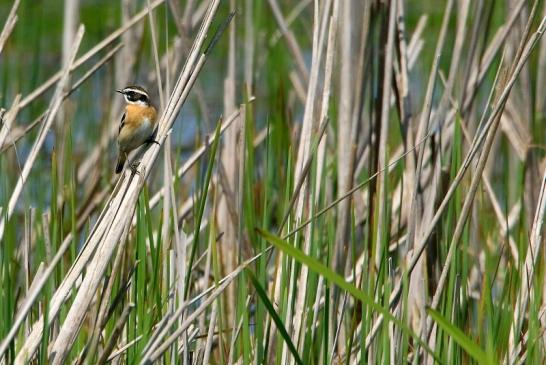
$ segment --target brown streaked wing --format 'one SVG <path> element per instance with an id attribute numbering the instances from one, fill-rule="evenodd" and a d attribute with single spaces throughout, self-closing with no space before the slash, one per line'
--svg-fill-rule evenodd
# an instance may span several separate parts
<path id="1" fill-rule="evenodd" d="M 118 135 L 120 133 L 122 128 L 123 128 L 123 127 L 125 123 L 126 113 L 125 111 L 121 119 L 120 124 L 118 131 Z"/>

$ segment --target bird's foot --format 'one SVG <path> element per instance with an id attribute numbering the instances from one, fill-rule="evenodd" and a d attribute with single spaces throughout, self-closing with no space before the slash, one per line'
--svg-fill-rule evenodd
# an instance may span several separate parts
<path id="1" fill-rule="evenodd" d="M 149 139 L 144 142 L 148 144 L 158 144 L 156 145 L 160 146 L 160 143 L 156 140 L 152 138 Z"/>
<path id="2" fill-rule="evenodd" d="M 129 166 L 133 174 L 141 175 L 137 168 L 140 164 L 140 161 L 136 161 L 132 163 Z"/>

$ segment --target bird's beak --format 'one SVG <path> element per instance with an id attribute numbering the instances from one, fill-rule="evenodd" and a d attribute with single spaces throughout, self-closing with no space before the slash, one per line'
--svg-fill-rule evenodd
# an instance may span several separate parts
<path id="1" fill-rule="evenodd" d="M 115 91 L 119 93 L 122 94 L 123 94 L 123 90 L 119 89 Z"/>

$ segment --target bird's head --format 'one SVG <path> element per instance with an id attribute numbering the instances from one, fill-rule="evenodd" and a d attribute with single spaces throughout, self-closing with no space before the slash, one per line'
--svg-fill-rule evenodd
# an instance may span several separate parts
<path id="1" fill-rule="evenodd" d="M 150 101 L 148 92 L 143 88 L 139 86 L 128 86 L 124 88 L 116 91 L 122 94 L 128 104 L 133 104 L 143 106 L 150 106 Z"/>

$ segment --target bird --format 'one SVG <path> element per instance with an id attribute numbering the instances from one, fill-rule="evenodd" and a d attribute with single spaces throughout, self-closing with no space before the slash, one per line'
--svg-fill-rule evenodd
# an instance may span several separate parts
<path id="1" fill-rule="evenodd" d="M 154 143 L 159 144 L 155 139 L 155 135 L 157 131 L 157 111 L 152 102 L 147 91 L 141 86 L 132 85 L 115 91 L 124 95 L 126 103 L 125 111 L 121 119 L 117 139 L 119 150 L 115 173 L 118 174 L 122 171 L 126 161 L 130 152 L 144 144 Z M 130 166 L 134 171 L 134 165 Z"/>

